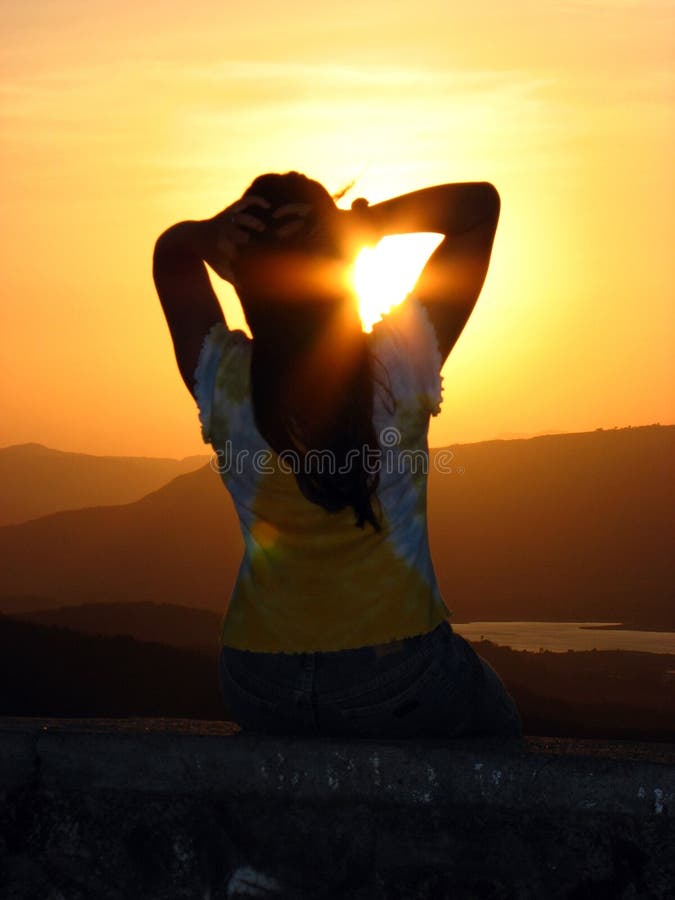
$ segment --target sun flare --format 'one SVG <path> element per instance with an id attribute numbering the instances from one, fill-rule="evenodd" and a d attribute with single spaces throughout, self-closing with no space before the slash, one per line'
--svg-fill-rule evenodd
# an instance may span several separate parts
<path id="1" fill-rule="evenodd" d="M 353 284 L 359 300 L 359 310 L 364 330 L 370 332 L 375 323 L 393 307 L 402 301 L 413 288 L 424 265 L 442 239 L 442 235 L 431 233 L 417 233 L 408 235 L 397 235 L 384 238 L 373 248 L 364 248 L 359 254 L 354 264 L 352 276 Z"/>

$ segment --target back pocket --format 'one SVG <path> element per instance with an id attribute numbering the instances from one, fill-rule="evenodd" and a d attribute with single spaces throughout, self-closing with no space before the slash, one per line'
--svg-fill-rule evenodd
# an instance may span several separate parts
<path id="1" fill-rule="evenodd" d="M 437 731 L 442 710 L 448 705 L 447 689 L 440 672 L 437 659 L 428 658 L 425 669 L 406 684 L 404 679 L 375 690 L 367 690 L 346 702 L 341 702 L 334 707 L 333 714 L 339 721 L 341 730 L 348 735 L 367 737 L 399 738 L 431 736 Z"/>

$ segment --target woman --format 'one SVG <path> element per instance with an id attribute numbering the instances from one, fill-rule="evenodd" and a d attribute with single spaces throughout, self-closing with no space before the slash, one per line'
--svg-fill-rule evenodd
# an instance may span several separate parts
<path id="1" fill-rule="evenodd" d="M 234 501 L 246 549 L 222 628 L 219 675 L 226 707 L 243 729 L 271 733 L 401 737 L 485 734 L 520 736 L 518 709 L 495 672 L 450 625 L 429 554 L 426 517 L 427 434 L 430 417 L 441 410 L 441 368 L 470 314 L 485 280 L 500 209 L 499 195 L 490 183 L 448 184 L 417 191 L 371 206 L 364 199 L 341 211 L 321 184 L 293 172 L 259 176 L 237 202 L 209 220 L 177 223 L 158 237 L 154 254 L 153 277 L 168 322 L 181 375 L 198 406 L 203 440 L 216 450 L 220 474 Z M 387 234 L 434 231 L 445 236 L 423 270 L 413 293 L 367 334 L 363 332 L 348 274 L 358 248 Z M 235 286 L 253 337 L 228 329 L 203 262 Z"/>

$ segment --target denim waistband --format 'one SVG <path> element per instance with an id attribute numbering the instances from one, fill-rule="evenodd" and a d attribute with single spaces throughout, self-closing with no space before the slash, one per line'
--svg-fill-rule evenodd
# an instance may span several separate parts
<path id="1" fill-rule="evenodd" d="M 246 650 L 223 645 L 220 650 L 225 650 L 232 656 L 248 659 L 255 657 L 269 659 L 277 658 L 281 659 L 292 658 L 299 659 L 309 656 L 316 655 L 331 660 L 349 655 L 355 658 L 379 658 L 399 652 L 405 649 L 417 649 L 422 645 L 429 643 L 433 640 L 433 636 L 444 630 L 452 633 L 452 627 L 449 620 L 445 620 L 427 632 L 375 645 L 366 645 L 358 647 L 329 651 L 297 651 L 292 653 L 288 652 L 265 652 Z"/>
<path id="2" fill-rule="evenodd" d="M 377 658 L 399 652 L 405 649 L 417 648 L 424 643 L 431 642 L 436 634 L 441 630 L 453 631 L 450 623 L 446 620 L 436 626 L 428 632 L 375 645 L 371 645 L 349 651 L 337 651 L 342 653 L 346 652 L 359 653 L 359 655 L 373 655 Z"/>

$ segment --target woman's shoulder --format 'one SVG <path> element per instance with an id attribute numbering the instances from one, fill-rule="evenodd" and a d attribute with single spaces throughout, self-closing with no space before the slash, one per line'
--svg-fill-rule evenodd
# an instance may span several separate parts
<path id="1" fill-rule="evenodd" d="M 204 338 L 202 346 L 202 353 L 206 353 L 223 352 L 231 347 L 242 348 L 247 348 L 251 346 L 252 342 L 251 338 L 242 330 L 238 329 L 231 329 L 223 322 L 216 322 L 209 330 Z"/>
<path id="2" fill-rule="evenodd" d="M 250 356 L 252 344 L 251 338 L 242 331 L 230 329 L 221 321 L 211 327 L 205 336 L 203 341 L 194 375 L 195 391 L 195 399 L 198 407 L 204 441 L 208 443 L 211 435 L 211 422 L 215 406 L 219 409 L 225 404 L 240 404 L 246 401 L 249 391 Z"/>

